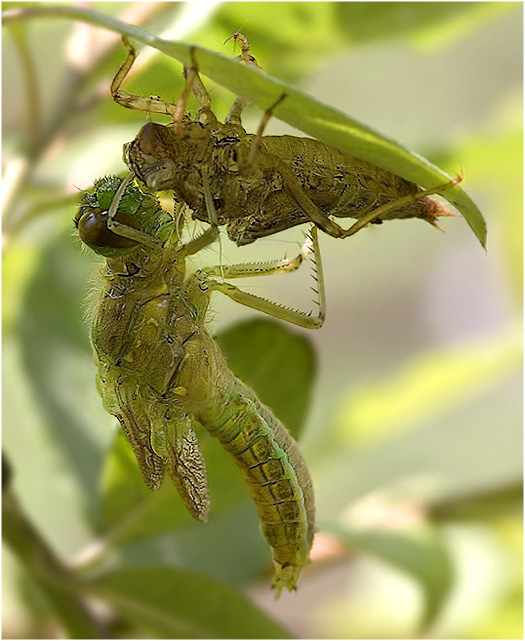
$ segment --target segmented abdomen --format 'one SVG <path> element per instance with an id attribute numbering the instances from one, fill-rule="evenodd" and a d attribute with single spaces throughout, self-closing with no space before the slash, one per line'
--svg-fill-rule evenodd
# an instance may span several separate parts
<path id="1" fill-rule="evenodd" d="M 230 397 L 224 410 L 211 420 L 202 421 L 207 430 L 220 441 L 222 445 L 233 457 L 245 479 L 259 515 L 263 534 L 271 548 L 276 568 L 274 586 L 278 597 L 282 588 L 295 589 L 301 569 L 309 564 L 309 552 L 313 541 L 315 512 L 312 482 L 305 462 L 295 441 L 267 407 L 262 404 L 248 387 L 238 380 L 238 392 L 234 398 Z"/>
<path id="2" fill-rule="evenodd" d="M 170 284 L 163 285 L 162 270 L 159 279 L 145 287 L 139 277 L 114 275 L 95 309 L 92 336 L 99 368 L 98 384 L 106 409 L 118 418 L 130 441 L 146 482 L 153 489 L 160 487 L 164 470 L 169 473 L 190 513 L 203 522 L 208 518 L 209 498 L 204 459 L 195 432 L 200 424 L 219 440 L 241 470 L 259 514 L 263 535 L 271 547 L 276 568 L 274 586 L 278 595 L 284 587 L 292 591 L 296 586 L 301 569 L 308 564 L 314 529 L 314 503 L 311 479 L 297 445 L 283 426 L 249 388 L 234 376 L 218 346 L 206 330 L 193 305 L 202 294 L 197 278 L 189 281 L 184 292 Z"/>

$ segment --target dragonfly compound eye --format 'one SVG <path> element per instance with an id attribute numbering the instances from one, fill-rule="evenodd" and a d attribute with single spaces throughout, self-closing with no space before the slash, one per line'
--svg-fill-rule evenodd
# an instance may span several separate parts
<path id="1" fill-rule="evenodd" d="M 120 235 L 108 229 L 107 225 L 108 215 L 108 211 L 92 207 L 81 207 L 78 212 L 74 221 L 77 228 L 80 239 L 94 251 L 99 254 L 106 256 L 118 255 L 126 252 L 137 246 L 138 242 Z M 119 223 L 136 229 L 140 229 L 139 225 L 132 217 L 121 211 L 117 211 L 114 220 Z"/>

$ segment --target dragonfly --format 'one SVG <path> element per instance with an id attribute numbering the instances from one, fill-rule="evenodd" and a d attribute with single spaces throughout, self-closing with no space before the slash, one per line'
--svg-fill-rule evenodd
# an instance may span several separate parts
<path id="1" fill-rule="evenodd" d="M 185 243 L 182 239 L 187 220 L 181 208 L 174 218 L 164 211 L 154 195 L 141 191 L 130 174 L 124 179 L 110 175 L 96 181 L 92 191 L 83 193 L 75 223 L 81 242 L 106 259 L 98 276 L 98 294 L 90 312 L 91 340 L 98 369 L 97 386 L 106 410 L 118 419 L 129 441 L 146 484 L 154 491 L 160 487 L 166 474 L 171 478 L 187 510 L 196 519 L 205 523 L 211 510 L 205 459 L 197 435 L 203 429 L 219 440 L 241 471 L 260 518 L 263 535 L 272 550 L 275 572 L 273 586 L 278 597 L 283 589 L 295 590 L 301 570 L 308 564 L 315 528 L 315 509 L 312 481 L 300 448 L 282 424 L 247 385 L 233 375 L 220 348 L 210 333 L 206 323 L 212 292 L 219 291 L 242 304 L 305 328 L 318 328 L 324 323 L 325 299 L 317 232 L 313 227 L 297 257 L 256 264 L 221 265 L 190 271 L 191 257 L 217 240 L 219 231 L 215 225 Z M 309 255 L 314 259 L 319 291 L 317 315 L 289 309 L 236 287 L 227 280 L 248 276 L 260 276 L 297 270 Z"/>

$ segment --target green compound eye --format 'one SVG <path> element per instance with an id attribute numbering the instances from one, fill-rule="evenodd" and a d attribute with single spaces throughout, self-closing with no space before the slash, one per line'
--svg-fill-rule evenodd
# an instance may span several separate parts
<path id="1" fill-rule="evenodd" d="M 159 245 L 170 237 L 173 231 L 173 218 L 163 210 L 155 196 L 142 191 L 137 187 L 129 183 L 129 177 L 124 179 L 114 176 L 106 176 L 95 181 L 92 191 L 83 191 L 78 211 L 74 219 L 81 240 L 95 252 L 106 257 L 114 257 L 128 253 L 142 244 L 149 247 Z M 108 215 L 116 206 L 116 210 L 112 218 L 119 228 L 108 229 Z"/>
<path id="2" fill-rule="evenodd" d="M 107 228 L 108 211 L 95 207 L 85 206 L 81 206 L 74 220 L 75 226 L 77 227 L 80 239 L 95 252 L 104 256 L 113 256 L 125 253 L 136 247 L 138 243 L 115 233 Z M 136 229 L 140 229 L 139 225 L 132 217 L 121 211 L 116 211 L 115 220 L 117 222 Z"/>

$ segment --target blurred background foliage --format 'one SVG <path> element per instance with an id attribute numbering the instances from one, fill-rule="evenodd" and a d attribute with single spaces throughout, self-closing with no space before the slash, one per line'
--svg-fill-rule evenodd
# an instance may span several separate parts
<path id="1" fill-rule="evenodd" d="M 79 192 L 103 174 L 124 172 L 120 151 L 145 121 L 145 114 L 119 108 L 109 97 L 109 84 L 124 55 L 118 34 L 56 17 L 23 21 L 4 27 L 2 44 L 3 182 L 3 444 L 13 469 L 13 491 L 39 534 L 91 589 L 91 594 L 118 613 L 112 632 L 119 636 L 372 638 L 376 637 L 515 638 L 522 637 L 522 357 L 522 3 L 241 2 L 229 3 L 94 3 L 89 7 L 167 38 L 183 39 L 233 56 L 224 40 L 238 29 L 245 33 L 262 68 L 337 107 L 423 155 L 450 173 L 465 170 L 464 186 L 484 213 L 490 231 L 486 255 L 462 219 L 446 219 L 444 235 L 417 221 L 390 222 L 343 241 L 321 238 L 328 300 L 327 323 L 318 333 L 273 324 L 228 300 L 215 299 L 212 324 L 239 375 L 247 379 L 299 438 L 314 478 L 320 531 L 297 593 L 274 602 L 270 591 L 271 561 L 243 483 L 228 456 L 210 440 L 205 441 L 213 503 L 210 524 L 193 523 L 169 485 L 153 496 L 144 486 L 126 444 L 97 395 L 83 304 L 96 259 L 81 250 L 71 228 Z M 4 638 L 59 637 L 62 627 L 49 608 L 50 599 L 5 547 L 3 556 Z M 145 48 L 127 87 L 132 92 L 176 100 L 182 87 L 181 68 L 175 61 Z M 298 228 L 239 250 L 223 240 L 223 262 L 238 262 L 294 253 L 303 236 Z M 291 305 L 308 306 L 308 275 L 297 275 L 245 287 Z M 234 97 L 216 85 L 212 90 L 214 109 L 222 119 Z M 253 132 L 262 114 L 248 107 L 244 126 Z M 267 133 L 288 133 L 291 128 L 273 119 Z M 215 249 L 201 259 L 208 264 L 218 261 Z M 4 12 L 32 3 L 3 3 Z"/>

